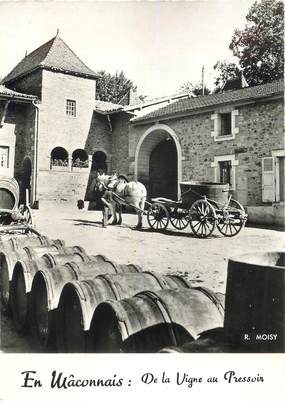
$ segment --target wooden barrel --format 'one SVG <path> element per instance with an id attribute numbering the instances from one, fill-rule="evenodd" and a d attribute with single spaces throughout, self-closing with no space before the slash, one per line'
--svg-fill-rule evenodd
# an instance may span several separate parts
<path id="1" fill-rule="evenodd" d="M 11 304 L 12 318 L 18 331 L 25 331 L 28 329 L 30 310 L 30 293 L 33 279 L 36 272 L 41 269 L 51 269 L 58 265 L 64 264 L 70 261 L 80 262 L 89 260 L 88 256 L 78 251 L 79 246 L 75 246 L 73 251 L 73 247 L 67 247 L 62 250 L 70 253 L 68 254 L 59 254 L 55 255 L 51 254 L 45 254 L 41 257 L 35 260 L 29 259 L 17 261 L 14 268 L 11 284 Z"/>
<path id="2" fill-rule="evenodd" d="M 133 273 L 138 273 L 143 271 L 141 266 L 140 266 L 136 264 L 126 264 L 128 265 L 122 264 L 117 264 L 117 273 L 122 273 L 126 272 Z"/>
<path id="3" fill-rule="evenodd" d="M 1 176 L 0 177 L 0 209 L 14 210 L 18 208 L 19 200 L 19 187 L 17 181 L 13 178 L 9 178 Z"/>
<path id="4" fill-rule="evenodd" d="M 246 351 L 271 352 L 285 352 L 285 252 L 260 252 L 255 253 L 246 254 L 229 259 L 228 264 L 225 309 L 225 329 L 227 340 L 235 345 L 242 345 Z"/>
<path id="5" fill-rule="evenodd" d="M 237 353 L 241 351 L 235 348 L 226 341 L 225 336 L 224 327 L 220 328 L 217 328 L 210 330 L 205 331 L 199 335 L 197 339 L 186 343 L 181 346 L 168 346 L 160 350 L 159 353 Z M 214 293 L 220 296 L 221 294 Z"/>
<path id="6" fill-rule="evenodd" d="M 52 240 L 45 236 L 36 236 L 20 234 L 21 235 L 14 235 L 12 236 L 8 239 L 0 243 L 0 251 L 7 251 L 5 252 L 13 251 L 26 246 L 49 246 L 54 244 L 64 246 L 65 244 L 66 243 L 62 240 L 56 239 L 57 240 Z"/>
<path id="7" fill-rule="evenodd" d="M 134 297 L 118 301 L 111 300 L 100 304 L 95 310 L 90 331 L 90 351 L 95 352 L 156 352 L 167 346 L 180 346 L 187 342 L 197 339 L 200 333 L 210 329 L 223 326 L 224 311 L 214 293 L 202 288 L 189 288 L 176 290 L 146 291 L 138 294 Z"/>
<path id="8" fill-rule="evenodd" d="M 12 246 L 12 251 L 9 247 L 0 252 L 0 267 L 1 289 L 1 294 L 2 312 L 9 312 L 10 294 L 10 290 L 14 267 L 18 260 L 29 258 L 37 258 L 48 252 L 51 253 L 60 253 L 58 252 L 64 248 L 59 244 L 63 244 L 64 242 L 60 240 L 51 240 L 45 237 L 34 237 L 23 239 L 9 239 L 13 241 L 8 243 Z M 26 247 L 26 245 L 32 245 L 36 247 Z"/>
<path id="9" fill-rule="evenodd" d="M 139 267 L 132 264 L 126 265 L 119 265 L 98 254 L 92 262 L 68 262 L 64 265 L 57 268 L 40 270 L 36 273 L 32 283 L 31 298 L 31 320 L 33 332 L 41 345 L 51 347 L 55 347 L 55 316 L 61 292 L 65 284 L 74 280 L 92 279 L 101 274 L 131 273 L 138 272 Z"/>
<path id="10" fill-rule="evenodd" d="M 56 319 L 56 334 L 58 350 L 61 352 L 84 352 L 89 350 L 89 335 L 88 333 L 94 311 L 98 304 L 105 300 L 119 300 L 126 297 L 129 297 L 144 289 L 168 289 L 171 285 L 177 289 L 177 282 L 171 281 L 169 276 L 167 282 L 163 276 L 149 272 L 111 275 L 109 274 L 98 276 L 94 279 L 79 281 L 74 281 L 66 284 L 61 292 Z M 184 287 L 188 285 L 185 281 Z"/>
<path id="11" fill-rule="evenodd" d="M 198 200 L 203 198 L 205 195 L 209 199 L 213 200 L 220 204 L 224 205 L 228 199 L 229 188 L 229 184 L 210 182 L 206 182 L 190 181 L 188 182 L 181 182 L 180 184 L 182 203 L 183 208 L 190 208 L 193 203 Z"/>

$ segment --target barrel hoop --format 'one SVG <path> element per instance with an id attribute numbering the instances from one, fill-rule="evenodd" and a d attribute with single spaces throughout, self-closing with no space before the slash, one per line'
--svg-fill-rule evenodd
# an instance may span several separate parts
<path id="1" fill-rule="evenodd" d="M 103 255 L 102 257 L 104 258 L 104 261 L 110 263 L 115 269 L 117 273 L 119 273 L 118 264 L 108 258 Z"/>
<path id="2" fill-rule="evenodd" d="M 87 299 L 83 290 L 81 287 L 81 284 L 85 284 L 85 286 L 87 286 L 92 292 L 92 288 L 89 283 L 90 282 L 83 280 L 85 281 L 73 281 L 68 283 L 70 283 L 74 286 L 73 287 L 78 295 L 82 301 L 86 302 L 87 300 Z"/>
<path id="3" fill-rule="evenodd" d="M 76 277 L 77 280 L 79 280 L 80 274 L 80 269 L 77 264 L 73 261 L 70 261 L 66 263 L 65 262 L 64 266 L 71 268 L 71 269 L 74 273 Z"/>
<path id="4" fill-rule="evenodd" d="M 116 310 L 116 316 L 118 320 L 121 324 L 120 326 L 121 330 L 121 335 L 124 342 L 130 336 L 130 332 L 128 331 L 128 327 L 126 323 L 126 317 L 128 317 L 128 313 L 127 315 L 126 312 L 122 307 L 120 302 L 111 300 L 107 302 L 108 304 L 113 305 L 113 303 L 116 307 L 115 312 Z M 126 304 L 134 311 L 134 309 L 132 305 L 128 301 L 128 299 L 125 299 L 124 302 Z"/>
<path id="5" fill-rule="evenodd" d="M 160 311 L 161 312 L 165 322 L 166 323 L 170 324 L 169 327 L 170 336 L 174 346 L 178 346 L 178 344 L 176 336 L 173 327 L 173 323 L 170 312 L 169 311 L 166 305 L 162 299 L 157 296 L 157 294 L 151 291 L 146 291 L 144 292 L 136 295 L 139 297 L 144 298 L 144 296 L 148 297 L 151 300 L 159 307 Z"/>
<path id="6" fill-rule="evenodd" d="M 56 240 L 52 240 L 52 243 L 60 247 L 60 248 L 65 247 L 65 241 L 60 239 L 54 239 Z"/>
<path id="7" fill-rule="evenodd" d="M 192 288 L 192 286 L 190 282 L 191 281 L 189 281 L 180 275 L 171 274 L 167 274 L 166 276 L 172 278 L 176 278 L 174 279 L 180 282 L 184 285 L 185 285 L 186 288 Z"/>
<path id="8" fill-rule="evenodd" d="M 50 272 L 50 270 L 48 269 L 45 269 L 38 271 L 39 272 L 35 275 L 41 275 L 45 283 L 47 292 L 47 300 L 48 308 L 51 309 L 52 303 L 54 296 L 54 288 L 51 283 Z"/>
<path id="9" fill-rule="evenodd" d="M 215 305 L 218 309 L 222 316 L 224 315 L 224 308 L 220 301 L 217 297 L 214 292 L 207 288 L 203 287 L 195 287 L 194 289 L 198 290 L 207 296 Z"/>
<path id="10" fill-rule="evenodd" d="M 51 243 L 50 239 L 46 236 L 40 236 L 40 241 L 43 246 L 48 246 L 50 243 L 51 245 Z"/>
<path id="11" fill-rule="evenodd" d="M 121 298 L 120 293 L 119 293 L 117 288 L 112 281 L 109 275 L 110 274 L 101 274 L 96 277 L 96 279 L 99 278 L 106 282 L 107 283 L 109 287 L 112 291 L 114 295 L 116 300 L 121 300 Z"/>
<path id="12" fill-rule="evenodd" d="M 87 254 L 84 248 L 80 246 L 74 246 L 71 248 L 75 251 L 81 253 L 79 254 L 87 255 Z"/>
<path id="13" fill-rule="evenodd" d="M 92 261 L 89 256 L 90 255 L 88 255 L 85 253 L 79 252 L 75 252 L 74 255 L 79 255 L 83 262 L 90 262 Z"/>
<path id="14" fill-rule="evenodd" d="M 45 253 L 47 254 L 44 254 L 41 258 L 48 263 L 49 263 L 49 267 L 51 268 L 55 266 L 56 264 L 55 259 L 54 259 L 52 254 Z"/>
<path id="15" fill-rule="evenodd" d="M 138 273 L 141 272 L 143 272 L 143 270 L 141 266 L 137 264 L 129 264 L 135 267 Z"/>
<path id="16" fill-rule="evenodd" d="M 158 276 L 157 275 L 157 274 L 152 271 L 143 271 L 147 274 L 155 278 L 155 279 L 158 283 L 162 290 L 163 289 L 167 289 L 168 287 L 166 281 L 162 278 Z"/>

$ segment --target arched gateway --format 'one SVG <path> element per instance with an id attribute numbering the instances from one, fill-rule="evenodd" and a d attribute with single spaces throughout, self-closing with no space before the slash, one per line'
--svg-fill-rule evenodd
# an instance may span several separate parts
<path id="1" fill-rule="evenodd" d="M 137 145 L 135 155 L 135 178 L 145 184 L 147 188 L 149 197 L 155 197 L 159 196 L 174 199 L 179 198 L 180 194 L 179 183 L 182 177 L 182 162 L 181 147 L 178 139 L 174 131 L 169 126 L 162 124 L 156 124 L 144 132 Z"/>

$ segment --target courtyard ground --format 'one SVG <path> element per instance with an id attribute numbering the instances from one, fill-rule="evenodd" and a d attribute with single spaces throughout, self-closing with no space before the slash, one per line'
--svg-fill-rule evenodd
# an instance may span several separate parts
<path id="1" fill-rule="evenodd" d="M 285 233 L 276 228 L 262 227 L 245 227 L 237 237 L 225 238 L 216 231 L 209 239 L 200 239 L 193 237 L 189 229 L 178 231 L 171 228 L 165 232 L 155 232 L 150 230 L 145 217 L 143 221 L 143 229 L 139 231 L 134 229 L 138 218 L 133 214 L 124 214 L 122 226 L 108 226 L 108 228 L 102 228 L 102 213 L 98 211 L 79 210 L 74 206 L 62 204 L 46 204 L 41 206 L 39 210 L 34 210 L 36 230 L 53 239 L 59 238 L 65 240 L 67 246 L 80 245 L 91 255 L 102 254 L 120 264 L 126 264 L 131 263 L 140 265 L 144 270 L 151 270 L 164 273 L 176 273 L 187 276 L 197 286 L 204 286 L 216 291 L 225 293 L 227 272 L 227 258 L 244 253 L 280 250 L 285 251 Z M 38 352 L 33 340 L 30 336 L 21 336 L 16 333 L 9 318 L 1 316 L 1 351 L 6 352 Z"/>

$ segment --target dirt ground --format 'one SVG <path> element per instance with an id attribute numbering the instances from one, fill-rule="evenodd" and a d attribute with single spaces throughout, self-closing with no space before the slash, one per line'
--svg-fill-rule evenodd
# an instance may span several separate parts
<path id="1" fill-rule="evenodd" d="M 178 273 L 186 276 L 198 286 L 204 286 L 216 291 L 225 293 L 227 272 L 227 258 L 243 253 L 259 251 L 285 250 L 285 233 L 275 228 L 245 227 L 237 237 L 225 238 L 216 231 L 209 239 L 200 239 L 193 237 L 188 227 L 183 231 L 177 231 L 169 226 L 169 230 L 162 233 L 151 231 L 145 217 L 143 221 L 143 229 L 139 231 L 134 228 L 137 222 L 136 214 L 123 214 L 123 224 L 119 226 L 110 226 L 104 229 L 101 224 L 102 213 L 98 211 L 79 210 L 74 206 L 62 204 L 55 206 L 51 204 L 41 205 L 40 210 L 34 211 L 36 229 L 43 234 L 54 239 L 59 238 L 65 240 L 67 246 L 80 245 L 91 255 L 102 254 L 120 264 L 137 263 L 145 270 L 151 270 L 164 273 Z M 9 318 L 1 316 L 1 352 L 35 352 L 39 351 L 30 336 L 21 336 L 16 333 Z"/>

